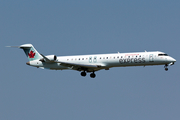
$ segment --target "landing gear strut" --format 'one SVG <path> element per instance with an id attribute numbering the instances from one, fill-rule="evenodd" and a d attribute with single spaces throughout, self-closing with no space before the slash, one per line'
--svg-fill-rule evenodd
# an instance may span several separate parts
<path id="1" fill-rule="evenodd" d="M 82 73 L 81 71 L 81 76 L 85 77 L 86 76 L 86 72 L 84 70 Z"/>
<path id="2" fill-rule="evenodd" d="M 90 74 L 90 76 L 91 78 L 95 78 L 96 76 L 96 74 L 94 72 Z"/>
<path id="3" fill-rule="evenodd" d="M 164 67 L 166 72 L 167 71 L 168 71 L 167 65 L 168 66 L 166 63 Z"/>

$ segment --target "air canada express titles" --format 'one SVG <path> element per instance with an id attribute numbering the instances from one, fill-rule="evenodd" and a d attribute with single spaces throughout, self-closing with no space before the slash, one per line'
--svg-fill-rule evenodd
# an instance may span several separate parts
<path id="1" fill-rule="evenodd" d="M 130 63 L 145 63 L 145 58 L 125 58 L 123 59 L 119 59 L 119 61 L 121 64 Z"/>

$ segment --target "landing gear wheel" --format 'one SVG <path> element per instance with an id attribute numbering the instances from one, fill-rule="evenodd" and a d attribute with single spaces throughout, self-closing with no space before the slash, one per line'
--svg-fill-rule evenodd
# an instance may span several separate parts
<path id="1" fill-rule="evenodd" d="M 86 76 L 86 72 L 84 71 L 85 72 L 81 72 L 81 76 L 85 77 Z"/>
<path id="2" fill-rule="evenodd" d="M 96 76 L 96 74 L 92 73 L 90 75 L 91 78 L 95 78 Z"/>
<path id="3" fill-rule="evenodd" d="M 167 70 L 168 72 L 168 67 L 167 69 L 168 65 L 166 63 L 164 67 L 166 72 Z"/>
<path id="4" fill-rule="evenodd" d="M 168 66 L 169 65 L 165 64 L 164 68 L 167 68 Z"/>

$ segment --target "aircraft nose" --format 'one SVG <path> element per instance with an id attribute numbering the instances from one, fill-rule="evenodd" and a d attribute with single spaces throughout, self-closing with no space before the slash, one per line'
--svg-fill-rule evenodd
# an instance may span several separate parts
<path id="1" fill-rule="evenodd" d="M 171 58 L 172 63 L 173 62 L 175 62 L 177 61 L 173 58 Z"/>

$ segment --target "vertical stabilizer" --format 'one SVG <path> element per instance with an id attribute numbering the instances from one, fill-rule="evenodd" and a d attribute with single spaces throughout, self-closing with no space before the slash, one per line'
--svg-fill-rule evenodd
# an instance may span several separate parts
<path id="1" fill-rule="evenodd" d="M 29 60 L 30 61 L 31 61 L 43 58 L 37 51 L 33 46 L 32 44 L 25 44 L 18 47 L 22 49 L 23 49 L 25 53 Z"/>

